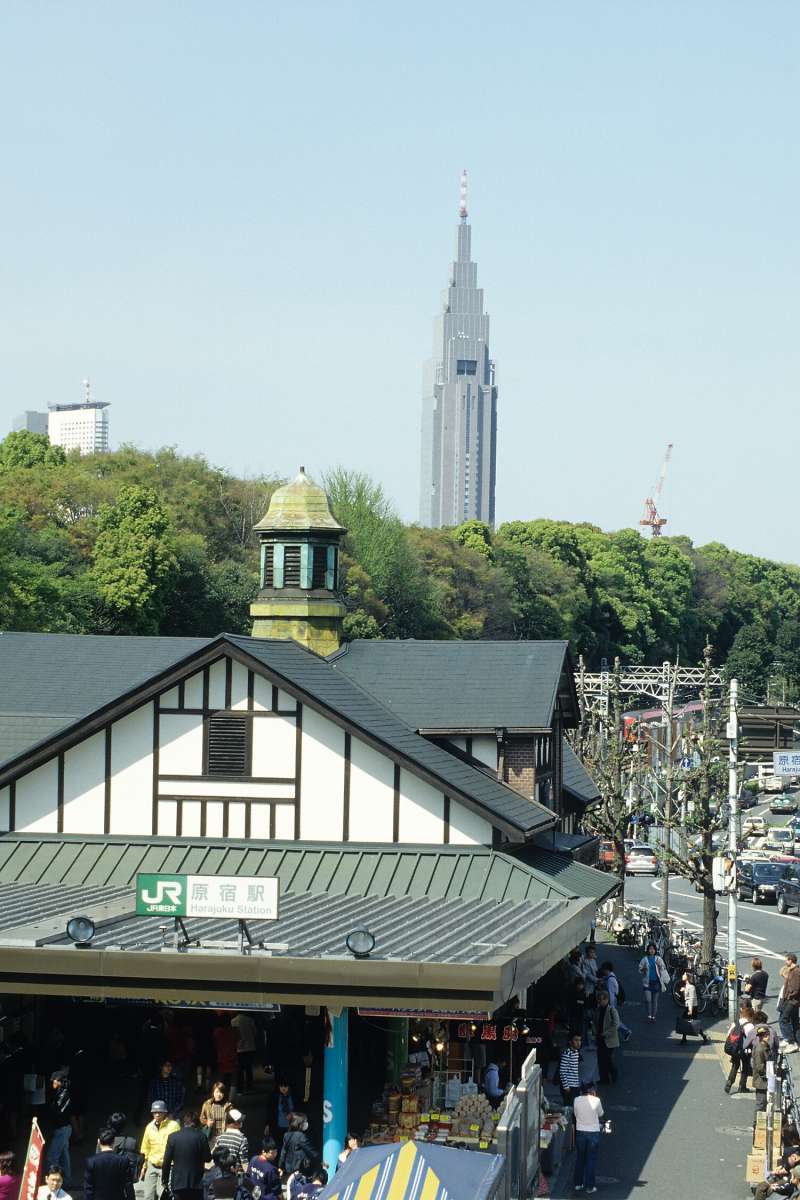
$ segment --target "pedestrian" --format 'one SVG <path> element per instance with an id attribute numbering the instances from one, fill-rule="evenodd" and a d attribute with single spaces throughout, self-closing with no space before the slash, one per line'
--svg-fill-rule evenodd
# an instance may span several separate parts
<path id="1" fill-rule="evenodd" d="M 185 1095 L 185 1086 L 175 1073 L 172 1061 L 167 1059 L 161 1063 L 158 1075 L 151 1080 L 148 1090 L 148 1104 L 152 1107 L 153 1102 L 157 1100 L 163 1101 L 166 1105 L 168 1114 L 174 1118 L 178 1117 L 183 1107 Z"/>
<path id="2" fill-rule="evenodd" d="M 566 969 L 567 979 L 570 986 L 574 980 L 583 978 L 581 960 L 581 953 L 579 949 L 575 948 L 570 952 L 566 961 Z"/>
<path id="3" fill-rule="evenodd" d="M 72 1103 L 68 1072 L 59 1069 L 51 1075 L 48 1111 L 50 1134 L 48 1152 L 51 1162 L 61 1168 L 67 1187 L 71 1182 L 70 1142 L 73 1130 L 72 1121 Z"/>
<path id="4" fill-rule="evenodd" d="M 308 1127 L 308 1121 L 306 1115 L 301 1112 L 294 1112 L 290 1115 L 288 1131 L 281 1147 L 279 1161 L 279 1166 L 285 1177 L 290 1175 L 301 1167 L 305 1159 L 312 1163 L 318 1161 L 319 1156 L 307 1135 Z"/>
<path id="5" fill-rule="evenodd" d="M 655 1023 L 658 1007 L 658 999 L 661 993 L 666 990 L 669 982 L 669 975 L 663 958 L 657 954 L 655 943 L 649 943 L 646 948 L 646 952 L 640 961 L 638 968 L 642 981 L 647 1012 L 646 1019 L 651 1023 Z"/>
<path id="6" fill-rule="evenodd" d="M 307 1183 L 296 1191 L 293 1200 L 316 1200 L 327 1184 L 328 1180 L 328 1176 L 326 1171 L 320 1164 L 313 1168 Z"/>
<path id="7" fill-rule="evenodd" d="M 225 1129 L 218 1137 L 215 1145 L 215 1149 L 219 1148 L 226 1149 L 233 1155 L 240 1165 L 241 1169 L 245 1169 L 249 1160 L 249 1149 L 247 1137 L 242 1131 L 242 1126 L 244 1122 L 244 1117 L 241 1111 L 235 1108 L 230 1108 L 226 1115 Z"/>
<path id="8" fill-rule="evenodd" d="M 586 1004 L 585 983 L 582 977 L 573 981 L 572 990 L 568 1003 L 569 1033 L 577 1033 L 583 1036 L 586 1016 Z"/>
<path id="9" fill-rule="evenodd" d="M 265 1137 L 262 1142 L 262 1148 L 259 1154 L 250 1159 L 245 1176 L 245 1181 L 250 1183 L 251 1188 L 258 1187 L 260 1194 L 261 1200 L 282 1197 L 282 1187 L 279 1172 L 277 1168 L 278 1148 L 274 1139 L 270 1137 Z"/>
<path id="10" fill-rule="evenodd" d="M 487 1066 L 484 1073 L 483 1084 L 483 1089 L 485 1094 L 494 1108 L 496 1108 L 503 1097 L 504 1091 L 500 1083 L 500 1072 L 498 1064 L 493 1059 Z"/>
<path id="11" fill-rule="evenodd" d="M 140 1172 L 140 1181 L 144 1183 L 144 1200 L 160 1200 L 162 1189 L 162 1169 L 167 1140 L 171 1134 L 181 1129 L 177 1122 L 169 1116 L 166 1104 L 163 1100 L 155 1100 L 151 1107 L 151 1120 L 145 1128 L 140 1149 L 143 1160 Z"/>
<path id="12" fill-rule="evenodd" d="M 769 975 L 763 968 L 762 958 L 754 957 L 751 962 L 751 973 L 744 982 L 743 990 L 754 1003 L 756 1008 L 756 1001 L 763 1001 L 766 997 Z"/>
<path id="13" fill-rule="evenodd" d="M 215 1147 L 212 1156 L 213 1165 L 210 1171 L 205 1174 L 203 1181 L 203 1200 L 235 1200 L 239 1189 L 238 1173 L 239 1167 L 239 1159 L 225 1147 Z"/>
<path id="14" fill-rule="evenodd" d="M 598 978 L 598 967 L 596 947 L 592 942 L 586 945 L 583 956 L 581 960 L 581 968 L 585 985 L 587 999 L 587 1003 L 592 1002 L 595 994 Z"/>
<path id="15" fill-rule="evenodd" d="M 738 1093 L 747 1093 L 750 1089 L 746 1086 L 750 1071 L 750 1051 L 756 1035 L 752 1008 L 748 999 L 740 1003 L 739 1018 L 730 1026 L 726 1037 L 725 1048 L 731 1059 L 731 1065 L 724 1089 L 725 1093 L 730 1093 L 738 1073 L 741 1072 L 739 1083 Z"/>
<path id="16" fill-rule="evenodd" d="M 561 1054 L 559 1062 L 559 1083 L 563 1103 L 566 1107 L 571 1106 L 575 1098 L 579 1094 L 581 1085 L 580 1074 L 581 1049 L 582 1041 L 580 1034 L 572 1034 L 566 1047 Z"/>
<path id="17" fill-rule="evenodd" d="M 199 1116 L 195 1111 L 188 1111 L 183 1115 L 182 1128 L 168 1137 L 164 1155 L 162 1174 L 166 1186 L 177 1200 L 201 1200 L 203 1176 L 209 1152 L 208 1140 L 201 1128 Z"/>
<path id="18" fill-rule="evenodd" d="M 683 1019 L 679 1018 L 675 1029 L 682 1033 L 682 1042 L 686 1043 L 687 1037 L 687 1023 L 691 1026 L 688 1031 L 694 1034 L 699 1034 L 704 1044 L 711 1041 L 701 1028 L 697 1019 L 698 1002 L 695 982 L 693 973 L 688 970 L 683 972 L 680 990 L 683 996 L 684 1010 Z"/>
<path id="19" fill-rule="evenodd" d="M 620 1044 L 619 1030 L 620 1026 L 619 1012 L 610 1004 L 609 992 L 605 991 L 598 991 L 598 1002 L 595 1029 L 598 1065 L 600 1082 L 606 1084 L 615 1082 L 618 1075 L 614 1060 L 615 1052 Z"/>
<path id="20" fill-rule="evenodd" d="M 36 1200 L 71 1200 L 70 1195 L 64 1190 L 62 1172 L 58 1165 L 52 1164 L 46 1170 L 43 1185 L 39 1187 Z M 86 1200 L 93 1200 L 90 1196 Z"/>
<path id="21" fill-rule="evenodd" d="M 213 1084 L 210 1095 L 204 1102 L 201 1108 L 200 1117 L 201 1124 L 205 1127 L 208 1140 L 212 1150 L 219 1135 L 224 1131 L 227 1115 L 231 1107 L 231 1103 L 227 1098 L 227 1090 L 223 1081 L 218 1081 Z"/>
<path id="22" fill-rule="evenodd" d="M 18 1200 L 21 1181 L 15 1153 L 11 1151 L 0 1152 L 0 1200 Z"/>
<path id="23" fill-rule="evenodd" d="M 125 1127 L 127 1119 L 125 1113 L 115 1112 L 109 1116 L 105 1126 L 113 1131 L 115 1136 L 112 1148 L 117 1155 L 124 1156 L 129 1162 L 132 1180 L 138 1180 L 141 1167 L 141 1157 L 136 1139 L 129 1135 L 125 1135 Z"/>
<path id="24" fill-rule="evenodd" d="M 237 1037 L 237 1078 L 239 1091 L 248 1092 L 253 1089 L 253 1071 L 256 1054 L 257 1027 L 252 1017 L 247 1013 L 242 1012 L 237 1014 L 231 1021 L 231 1026 Z"/>
<path id="25" fill-rule="evenodd" d="M 597 1190 L 595 1184 L 595 1172 L 601 1129 L 604 1112 L 594 1084 L 590 1083 L 583 1087 L 573 1103 L 576 1130 L 575 1137 L 576 1156 L 573 1189 L 577 1191 L 585 1191 L 587 1195 L 592 1194 Z"/>
<path id="26" fill-rule="evenodd" d="M 359 1148 L 360 1144 L 359 1139 L 352 1133 L 348 1132 L 345 1139 L 344 1148 L 338 1157 L 335 1170 L 338 1171 L 348 1159 L 353 1152 Z"/>
<path id="27" fill-rule="evenodd" d="M 134 1200 L 134 1177 L 132 1173 L 130 1160 L 123 1154 L 115 1154 L 114 1147 L 116 1135 L 114 1129 L 110 1126 L 101 1130 L 98 1139 L 98 1148 L 96 1153 L 88 1158 L 85 1166 L 84 1189 L 84 1200 Z"/>
<path id="28" fill-rule="evenodd" d="M 785 955 L 785 966 L 782 972 L 784 979 L 781 1000 L 778 1007 L 780 1029 L 782 1037 L 780 1048 L 786 1054 L 798 1052 L 797 1042 L 798 1014 L 800 1007 L 800 969 L 797 965 L 797 955 L 791 951 Z"/>
<path id="29" fill-rule="evenodd" d="M 779 1034 L 770 1024 L 768 1015 L 764 1010 L 761 1002 L 754 1002 L 753 1015 L 753 1021 L 756 1026 L 761 1025 L 765 1025 L 769 1027 L 770 1037 L 770 1051 L 772 1059 L 777 1059 L 779 1044 Z"/>
<path id="30" fill-rule="evenodd" d="M 770 1031 L 767 1025 L 758 1025 L 756 1029 L 756 1040 L 752 1049 L 751 1062 L 752 1082 L 755 1095 L 755 1112 L 765 1112 L 767 1105 L 767 1064 L 770 1059 Z"/>
<path id="31" fill-rule="evenodd" d="M 226 1017 L 221 1019 L 213 1033 L 213 1040 L 216 1059 L 218 1076 L 227 1087 L 230 1100 L 234 1100 L 236 1092 L 236 1081 L 239 1069 L 238 1050 L 238 1038 L 236 1032 L 231 1025 L 229 1019 Z"/>
<path id="32" fill-rule="evenodd" d="M 598 971 L 599 987 L 605 989 L 608 996 L 608 1002 L 610 1006 L 619 1010 L 619 983 L 613 965 L 610 961 L 604 961 L 600 966 Z"/>
<path id="33" fill-rule="evenodd" d="M 279 1078 L 272 1097 L 272 1101 L 268 1116 L 268 1132 L 277 1140 L 279 1147 L 288 1129 L 290 1112 L 294 1111 L 295 1105 L 288 1080 L 284 1078 Z"/>

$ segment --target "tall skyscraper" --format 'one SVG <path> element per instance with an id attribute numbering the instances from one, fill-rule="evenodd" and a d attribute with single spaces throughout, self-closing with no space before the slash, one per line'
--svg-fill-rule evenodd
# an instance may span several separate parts
<path id="1" fill-rule="evenodd" d="M 48 431 L 48 413 L 27 410 L 13 419 L 12 431 L 26 431 L 34 433 L 47 435 Z"/>
<path id="2" fill-rule="evenodd" d="M 489 353 L 489 317 L 483 310 L 483 290 L 477 287 L 477 266 L 471 259 L 471 227 L 468 222 L 466 172 L 462 172 L 456 252 L 441 314 L 434 321 L 434 356 L 425 366 L 423 403 L 420 520 L 423 525 L 434 527 L 456 525 L 474 517 L 493 525 L 495 517 L 497 394 L 494 363 Z"/>
<path id="3" fill-rule="evenodd" d="M 107 410 L 110 402 L 98 402 L 91 399 L 89 380 L 84 380 L 85 398 L 82 403 L 49 405 L 48 432 L 51 444 L 63 447 L 66 451 L 78 449 L 81 454 L 103 453 L 109 450 L 109 427 Z"/>

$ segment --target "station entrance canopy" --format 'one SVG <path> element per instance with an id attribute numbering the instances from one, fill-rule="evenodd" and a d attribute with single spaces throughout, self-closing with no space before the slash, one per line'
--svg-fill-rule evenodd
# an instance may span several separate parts
<path id="1" fill-rule="evenodd" d="M 482 847 L 385 846 L 170 839 L 87 838 L 12 834 L 0 836 L 0 992 L 188 1004 L 221 1003 L 245 1007 L 276 1003 L 490 1012 L 545 973 L 587 935 L 597 896 L 576 896 L 557 874 Z M 235 919 L 186 916 L 179 931 L 174 916 L 136 914 L 136 878 L 139 874 L 276 878 L 280 900 L 276 919 L 247 921 L 247 938 L 239 938 Z M 88 946 L 76 946 L 65 933 L 67 921 L 76 915 L 91 918 L 96 930 Z M 367 958 L 353 957 L 344 943 L 349 934 L 364 928 L 374 936 L 376 945 Z"/>

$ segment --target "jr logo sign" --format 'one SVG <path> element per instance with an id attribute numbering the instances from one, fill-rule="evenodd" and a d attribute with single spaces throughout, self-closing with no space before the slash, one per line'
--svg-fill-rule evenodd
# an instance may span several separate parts
<path id="1" fill-rule="evenodd" d="M 186 915 L 186 876 L 176 875 L 168 875 L 142 874 L 137 877 L 137 891 L 136 912 L 140 915 L 157 915 L 162 914 L 179 916 Z"/>

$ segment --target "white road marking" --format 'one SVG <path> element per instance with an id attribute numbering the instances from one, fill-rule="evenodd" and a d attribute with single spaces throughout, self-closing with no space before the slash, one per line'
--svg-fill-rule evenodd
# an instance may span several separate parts
<path id="1" fill-rule="evenodd" d="M 767 938 L 761 935 L 757 935 L 749 931 L 743 929 L 738 931 L 743 935 L 749 938 L 754 939 L 758 941 L 767 941 Z"/>

